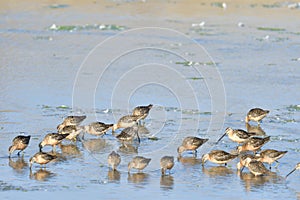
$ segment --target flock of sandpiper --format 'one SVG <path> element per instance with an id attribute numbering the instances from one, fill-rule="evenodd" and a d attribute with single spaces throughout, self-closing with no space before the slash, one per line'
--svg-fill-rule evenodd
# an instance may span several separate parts
<path id="1" fill-rule="evenodd" d="M 74 141 L 79 139 L 79 134 L 83 132 L 81 140 L 84 136 L 84 133 L 101 136 L 105 134 L 110 129 L 112 129 L 112 134 L 121 142 L 132 142 L 136 137 L 139 143 L 140 139 L 138 132 L 138 123 L 147 117 L 153 105 L 149 104 L 148 106 L 139 106 L 134 109 L 132 114 L 121 117 L 116 124 L 107 124 L 100 122 L 94 122 L 84 126 L 79 126 L 87 116 L 67 116 L 62 123 L 57 126 L 57 133 L 48 133 L 39 144 L 40 151 L 31 157 L 29 161 L 31 169 L 33 163 L 38 163 L 42 166 L 58 158 L 53 154 L 47 153 L 42 151 L 44 146 L 52 146 L 52 150 L 55 151 L 56 146 L 66 139 Z M 222 150 L 214 150 L 202 156 L 202 166 L 207 161 L 226 166 L 228 162 L 236 158 L 240 158 L 237 164 L 237 170 L 242 170 L 246 167 L 255 176 L 266 175 L 270 173 L 272 163 L 276 162 L 288 152 L 271 149 L 260 150 L 263 145 L 270 141 L 270 136 L 266 137 L 258 137 L 254 132 L 237 129 L 227 128 L 224 133 L 216 143 L 220 142 L 223 137 L 227 135 L 230 140 L 239 144 L 235 151 L 229 153 Z M 177 149 L 180 158 L 184 151 L 193 151 L 195 156 L 198 148 L 209 140 L 192 136 L 185 138 Z M 30 136 L 19 135 L 14 138 L 11 145 L 8 150 L 9 158 L 14 151 L 19 151 L 18 156 L 25 150 L 28 145 L 30 140 Z M 252 108 L 247 114 L 245 119 L 246 125 L 250 121 L 254 121 L 260 124 L 260 122 L 270 111 L 259 108 Z M 152 159 L 139 156 L 135 156 L 128 164 L 128 173 L 133 168 L 139 171 L 143 170 L 149 163 Z M 174 156 L 163 156 L 160 161 L 161 172 L 164 176 L 167 170 L 171 170 L 174 165 Z M 108 156 L 107 161 L 112 170 L 116 170 L 121 161 L 121 157 L 117 152 L 113 151 Z M 286 175 L 286 177 L 298 169 L 300 169 L 300 162 L 292 171 Z M 123 128 L 120 134 L 115 135 L 115 129 Z M 269 170 L 264 164 L 269 163 Z"/>

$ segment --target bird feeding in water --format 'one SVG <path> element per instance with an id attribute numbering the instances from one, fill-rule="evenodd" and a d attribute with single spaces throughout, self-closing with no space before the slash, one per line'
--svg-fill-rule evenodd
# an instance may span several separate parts
<path id="1" fill-rule="evenodd" d="M 27 147 L 29 143 L 31 137 L 30 135 L 28 136 L 18 135 L 20 136 L 17 136 L 13 139 L 12 144 L 9 148 L 8 150 L 9 154 L 9 158 L 10 157 L 12 153 L 16 150 L 20 150 L 19 151 L 17 154 L 19 157 L 20 153 L 20 152 L 24 151 Z"/>
<path id="2" fill-rule="evenodd" d="M 162 157 L 160 161 L 161 171 L 161 172 L 163 176 L 166 172 L 166 169 L 167 171 L 168 169 L 170 174 L 170 171 L 173 168 L 174 164 L 174 157 L 172 156 L 166 156 Z"/>
<path id="3" fill-rule="evenodd" d="M 193 151 L 196 156 L 197 150 L 198 148 L 208 141 L 208 139 L 204 139 L 196 137 L 190 136 L 188 137 L 186 137 L 183 141 L 181 145 L 177 148 L 177 151 L 179 154 L 180 157 L 181 155 L 184 151 Z"/>

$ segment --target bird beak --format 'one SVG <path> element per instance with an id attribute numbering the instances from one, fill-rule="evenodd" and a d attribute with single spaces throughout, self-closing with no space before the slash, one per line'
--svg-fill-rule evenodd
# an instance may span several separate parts
<path id="1" fill-rule="evenodd" d="M 216 143 L 217 144 L 226 134 L 225 132 L 218 140 Z"/>
<path id="2" fill-rule="evenodd" d="M 296 168 L 291 171 L 291 172 L 286 175 L 286 178 L 296 170 Z"/>
<path id="3" fill-rule="evenodd" d="M 243 166 L 241 170 L 241 172 L 244 170 L 245 166 Z"/>
<path id="4" fill-rule="evenodd" d="M 140 138 L 138 133 L 137 132 L 138 143 L 140 143 Z"/>

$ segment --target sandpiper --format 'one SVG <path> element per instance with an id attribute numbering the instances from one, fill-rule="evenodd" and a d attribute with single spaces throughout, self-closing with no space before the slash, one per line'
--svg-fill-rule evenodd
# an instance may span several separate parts
<path id="1" fill-rule="evenodd" d="M 149 112 L 153 106 L 154 105 L 150 104 L 147 106 L 139 106 L 134 108 L 133 111 L 133 115 L 135 116 L 139 116 L 141 121 L 142 120 L 143 120 L 148 116 Z"/>
<path id="2" fill-rule="evenodd" d="M 254 108 L 250 110 L 247 114 L 246 119 L 245 117 L 245 122 L 248 123 L 250 121 L 254 121 L 258 123 L 259 125 L 260 123 L 260 121 L 271 111 L 267 110 L 264 110 L 260 108 Z"/>
<path id="3" fill-rule="evenodd" d="M 139 172 L 145 168 L 149 163 L 151 160 L 151 158 L 146 158 L 141 156 L 137 156 L 133 158 L 132 161 L 131 160 L 128 164 L 128 173 L 130 173 L 131 168 L 139 169 L 138 170 Z"/>
<path id="4" fill-rule="evenodd" d="M 55 160 L 57 157 L 55 155 L 51 155 L 47 153 L 43 152 L 39 152 L 37 153 L 33 156 L 31 157 L 29 161 L 30 163 L 30 167 L 31 169 L 32 165 L 34 162 L 40 164 L 40 165 L 44 165 L 50 162 L 51 161 Z"/>
<path id="5" fill-rule="evenodd" d="M 88 125 L 84 126 L 84 128 L 85 132 L 90 133 L 88 134 L 100 136 L 105 134 L 108 130 L 114 126 L 114 124 L 106 124 L 102 122 L 93 122 Z"/>
<path id="6" fill-rule="evenodd" d="M 174 157 L 172 156 L 166 156 L 162 157 L 160 161 L 161 171 L 161 172 L 163 176 L 166 172 L 166 169 L 167 171 L 168 169 L 170 174 L 170 171 L 173 168 L 174 164 Z"/>
<path id="7" fill-rule="evenodd" d="M 286 175 L 286 178 L 295 171 L 300 169 L 300 163 L 297 163 L 294 169 Z"/>
<path id="8" fill-rule="evenodd" d="M 119 154 L 114 151 L 113 151 L 109 154 L 108 159 L 108 165 L 111 166 L 112 170 L 114 170 L 115 171 L 117 167 L 120 163 L 121 162 L 121 158 Z"/>
<path id="9" fill-rule="evenodd" d="M 264 165 L 262 162 L 255 160 L 254 160 L 249 157 L 245 159 L 245 167 L 247 167 L 251 173 L 255 176 L 266 175 L 264 174 L 269 174 L 270 172 Z"/>
<path id="10" fill-rule="evenodd" d="M 65 126 L 61 129 L 59 129 L 61 130 L 57 132 L 60 134 L 68 134 L 68 137 L 67 135 L 66 139 L 74 141 L 76 141 L 77 136 L 81 133 L 82 129 L 82 128 L 75 125 L 69 125 Z"/>
<path id="11" fill-rule="evenodd" d="M 264 138 L 256 137 L 252 137 L 247 140 L 242 146 L 238 146 L 237 149 L 238 153 L 240 153 L 244 151 L 253 151 L 255 153 L 265 144 L 270 141 L 270 136 Z"/>
<path id="12" fill-rule="evenodd" d="M 240 170 L 244 168 L 246 159 L 249 157 L 250 158 L 253 160 L 257 160 L 256 159 L 255 155 L 249 154 L 243 154 L 245 155 L 241 155 L 240 158 L 239 162 L 237 164 L 237 170 Z"/>
<path id="13" fill-rule="evenodd" d="M 277 162 L 278 164 L 278 161 L 277 160 L 284 156 L 287 152 L 288 151 L 279 151 L 272 149 L 267 149 L 262 151 L 258 154 L 256 154 L 257 160 L 263 162 L 263 163 L 267 163 L 269 164 L 269 168 L 271 169 L 271 165 L 273 162 Z"/>
<path id="14" fill-rule="evenodd" d="M 9 154 L 9 158 L 10 157 L 12 153 L 16 150 L 18 150 L 20 151 L 16 154 L 19 156 L 22 151 L 28 146 L 30 139 L 31 136 L 30 135 L 28 136 L 18 135 L 20 136 L 17 136 L 13 139 L 12 144 L 9 148 L 8 150 Z"/>
<path id="15" fill-rule="evenodd" d="M 226 128 L 225 132 L 220 138 L 217 142 L 217 143 L 227 134 L 229 138 L 230 139 L 235 142 L 240 143 L 244 143 L 246 140 L 255 135 L 255 133 L 249 133 L 241 129 L 233 129 L 229 127 L 227 128 Z"/>
<path id="16" fill-rule="evenodd" d="M 62 134 L 55 133 L 51 133 L 47 134 L 44 138 L 43 141 L 39 143 L 39 147 L 41 152 L 43 147 L 49 145 L 47 146 L 52 146 L 53 150 L 55 150 L 56 145 L 60 144 L 64 138 L 65 138 L 70 134 Z"/>
<path id="17" fill-rule="evenodd" d="M 86 119 L 86 116 L 84 115 L 82 116 L 70 116 L 66 117 L 62 123 L 57 126 L 58 131 L 59 131 L 65 126 L 72 125 L 76 125 L 76 126 L 80 125 L 81 122 L 85 119 Z"/>
<path id="18" fill-rule="evenodd" d="M 225 164 L 225 166 L 226 166 L 228 162 L 238 157 L 238 155 L 232 154 L 229 153 L 222 150 L 212 150 L 211 152 L 202 156 L 202 166 L 208 159 L 211 162 L 218 164 Z"/>
<path id="19" fill-rule="evenodd" d="M 126 128 L 131 127 L 137 124 L 140 119 L 140 116 L 128 115 L 121 117 L 116 124 L 115 123 L 112 129 L 112 131 L 114 131 L 120 128 Z"/>
<path id="20" fill-rule="evenodd" d="M 116 138 L 123 142 L 130 141 L 132 141 L 136 135 L 138 142 L 140 142 L 140 138 L 138 132 L 138 127 L 139 126 L 135 125 L 134 126 L 126 128 L 123 130 L 122 131 L 119 135 L 116 136 Z"/>
<path id="21" fill-rule="evenodd" d="M 208 139 L 204 139 L 196 137 L 190 136 L 188 137 L 186 137 L 183 141 L 181 145 L 177 148 L 177 152 L 178 152 L 180 156 L 182 152 L 190 150 L 194 152 L 195 155 L 197 153 L 197 149 L 206 142 L 208 141 Z"/>

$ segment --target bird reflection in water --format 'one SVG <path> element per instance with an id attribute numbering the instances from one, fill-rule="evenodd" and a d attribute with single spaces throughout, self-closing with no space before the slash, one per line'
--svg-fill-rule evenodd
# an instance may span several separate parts
<path id="1" fill-rule="evenodd" d="M 188 165 L 192 166 L 196 165 L 200 165 L 202 163 L 201 159 L 197 159 L 194 155 L 194 157 L 183 157 L 179 156 L 177 159 L 181 164 L 185 165 L 189 166 Z"/>
<path id="2" fill-rule="evenodd" d="M 121 177 L 121 175 L 119 171 L 115 170 L 109 170 L 107 176 L 109 181 L 112 182 L 119 182 Z"/>
<path id="3" fill-rule="evenodd" d="M 165 190 L 169 190 L 173 189 L 174 183 L 174 179 L 172 175 L 162 175 L 160 179 L 160 187 Z"/>
<path id="4" fill-rule="evenodd" d="M 146 126 L 142 125 L 138 125 L 138 133 L 140 136 L 144 135 L 148 135 L 150 132 L 147 128 Z"/>
<path id="5" fill-rule="evenodd" d="M 250 173 L 243 173 L 239 171 L 237 171 L 237 174 L 244 183 L 245 188 L 247 192 L 251 191 L 251 189 L 255 188 L 259 188 L 264 186 L 265 184 L 270 183 L 277 183 L 281 181 L 283 182 L 285 181 L 284 178 L 283 178 L 279 176 L 275 173 L 273 172 L 267 175 L 259 176 L 255 176 L 249 172 Z"/>
<path id="6" fill-rule="evenodd" d="M 108 145 L 105 140 L 106 139 L 99 138 L 95 138 L 97 139 L 82 140 L 82 144 L 84 148 L 88 150 L 89 152 L 93 153 L 97 153 L 103 151 Z"/>
<path id="7" fill-rule="evenodd" d="M 253 126 L 248 123 L 246 123 L 246 126 L 247 132 L 252 133 L 254 133 L 258 136 L 265 136 L 266 134 L 264 130 L 259 126 L 261 125 Z"/>
<path id="8" fill-rule="evenodd" d="M 61 150 L 63 156 L 72 157 L 80 157 L 81 155 L 81 153 L 77 146 L 74 144 L 69 144 L 63 145 L 65 144 L 60 144 L 59 146 Z"/>
<path id="9" fill-rule="evenodd" d="M 130 182 L 136 184 L 146 183 L 147 179 L 148 181 L 148 176 L 150 176 L 146 173 L 128 173 L 128 182 Z"/>
<path id="10" fill-rule="evenodd" d="M 229 167 L 221 166 L 215 166 L 214 167 L 206 168 L 204 167 L 202 168 L 202 172 L 210 177 L 226 176 L 230 175 L 234 173 L 233 170 L 228 168 Z"/>
<path id="11" fill-rule="evenodd" d="M 122 145 L 120 146 L 118 151 L 126 154 L 137 154 L 138 152 L 138 146 L 135 146 L 129 143 L 122 143 Z"/>
<path id="12" fill-rule="evenodd" d="M 24 171 L 22 170 L 28 166 L 28 163 L 26 163 L 23 156 L 20 157 L 16 158 L 18 159 L 12 159 L 10 156 L 9 159 L 9 163 L 8 163 L 10 167 L 14 169 L 16 172 L 21 173 Z"/>
<path id="13" fill-rule="evenodd" d="M 43 168 L 40 169 L 34 173 L 33 173 L 31 169 L 30 171 L 30 179 L 34 179 L 38 181 L 45 181 L 50 180 L 48 179 L 52 177 L 56 175 L 55 174 L 45 169 L 41 169 Z"/>

